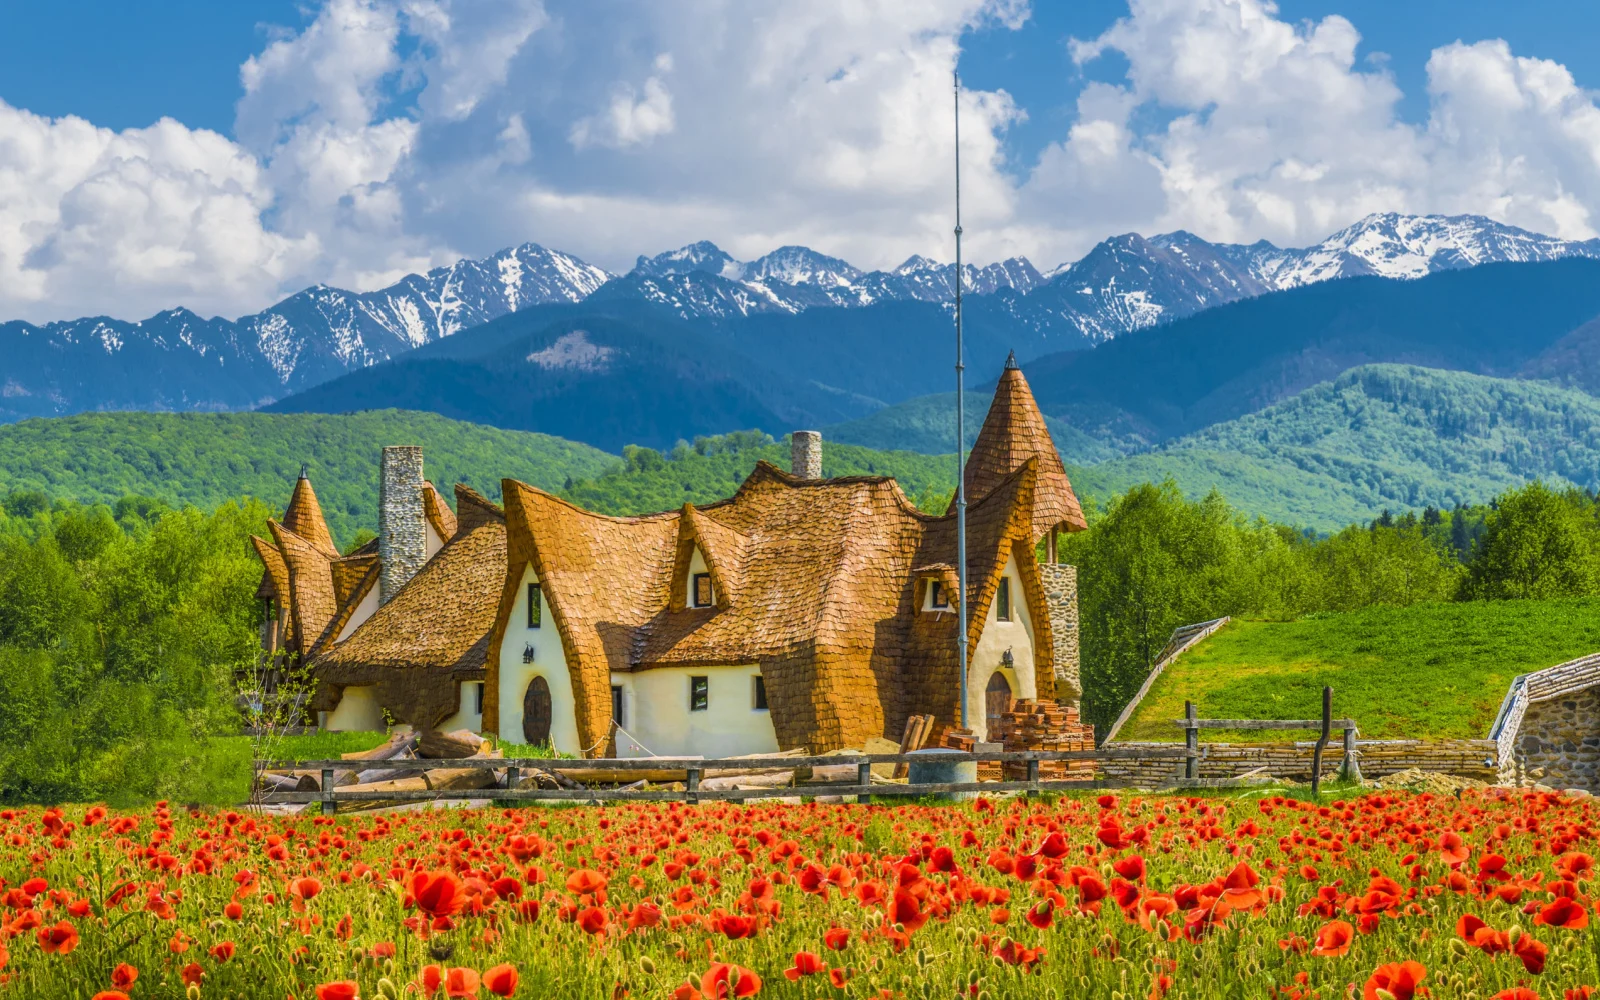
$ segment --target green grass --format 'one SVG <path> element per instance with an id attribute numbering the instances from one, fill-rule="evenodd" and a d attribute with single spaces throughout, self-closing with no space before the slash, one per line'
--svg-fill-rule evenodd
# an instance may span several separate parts
<path id="1" fill-rule="evenodd" d="M 1551 601 L 1494 601 L 1422 604 L 1404 608 L 1378 607 L 1287 622 L 1236 620 L 1183 655 L 1162 673 L 1117 739 L 1179 741 L 1182 733 L 1171 721 L 1182 717 L 1185 700 L 1194 701 L 1199 717 L 1263 719 L 1319 718 L 1321 687 L 1333 687 L 1333 716 L 1354 718 L 1363 738 L 1484 738 L 1513 677 L 1600 650 L 1600 598 Z M 1274 742 L 1306 736 L 1286 731 L 1205 731 L 1202 740 L 1223 742 Z"/>
<path id="2" fill-rule="evenodd" d="M 326 760 L 339 758 L 342 754 L 370 750 L 384 743 L 388 737 L 384 732 L 315 732 L 299 735 L 280 736 L 266 751 L 274 760 Z M 222 737 L 226 741 L 240 741 L 248 746 L 250 737 Z"/>

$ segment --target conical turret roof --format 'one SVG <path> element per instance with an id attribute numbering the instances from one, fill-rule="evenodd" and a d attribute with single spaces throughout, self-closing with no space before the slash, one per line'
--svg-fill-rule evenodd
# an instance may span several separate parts
<path id="1" fill-rule="evenodd" d="M 304 469 L 302 469 L 281 524 L 331 559 L 339 558 L 340 554 L 333 542 L 318 500 Z"/>
<path id="2" fill-rule="evenodd" d="M 987 415 L 969 457 L 965 471 L 965 485 L 968 503 L 979 501 L 1032 457 L 1039 460 L 1033 515 L 1034 542 L 1058 525 L 1068 531 L 1083 530 L 1087 524 L 1043 417 L 1013 354 L 1009 356 Z"/>

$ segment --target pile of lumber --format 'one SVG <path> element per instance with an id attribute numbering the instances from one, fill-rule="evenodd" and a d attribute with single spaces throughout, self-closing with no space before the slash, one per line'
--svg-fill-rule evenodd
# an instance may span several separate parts
<path id="1" fill-rule="evenodd" d="M 1011 710 L 1002 714 L 989 739 L 1002 744 L 1005 752 L 1050 752 L 1091 751 L 1095 750 L 1093 726 L 1083 723 L 1075 706 L 1063 706 L 1053 701 L 1024 699 L 1016 701 Z M 1069 761 L 1044 761 L 1039 763 L 1039 776 L 1044 779 L 1093 778 L 1097 766 L 1094 760 Z M 1016 761 L 1003 764 L 1003 775 L 1006 780 L 1026 780 L 1027 762 Z"/>
<path id="2" fill-rule="evenodd" d="M 494 788 L 503 786 L 507 776 L 504 771 L 491 768 L 435 766 L 411 770 L 363 767 L 364 762 L 400 760 L 449 760 L 499 758 L 504 755 L 476 733 L 464 729 L 451 732 L 396 730 L 384 744 L 372 750 L 342 754 L 341 759 L 349 762 L 349 766 L 332 770 L 333 787 L 346 792 L 375 792 Z M 265 771 L 259 775 L 263 791 L 321 791 L 321 771 Z M 341 808 L 347 810 L 371 809 L 398 804 L 401 800 L 366 800 L 343 803 Z"/>
<path id="3" fill-rule="evenodd" d="M 896 750 L 903 754 L 922 749 L 928 742 L 934 727 L 934 715 L 912 715 L 906 720 L 901 741 Z M 894 777 L 907 777 L 909 772 L 909 764 L 895 765 Z"/>

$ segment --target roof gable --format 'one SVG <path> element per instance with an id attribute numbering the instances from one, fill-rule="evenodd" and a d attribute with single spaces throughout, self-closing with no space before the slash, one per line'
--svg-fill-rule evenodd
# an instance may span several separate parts
<path id="1" fill-rule="evenodd" d="M 269 520 L 268 525 L 287 568 L 288 586 L 287 604 L 292 618 L 292 630 L 302 655 L 307 657 L 318 644 L 337 614 L 338 604 L 332 570 L 332 560 L 316 546 L 278 522 Z"/>
<path id="2" fill-rule="evenodd" d="M 432 482 L 425 481 L 423 489 L 423 503 L 425 515 L 442 542 L 448 542 L 457 532 L 457 518 Z M 469 488 L 458 485 L 457 490 L 459 496 L 460 490 Z"/>
<path id="3" fill-rule="evenodd" d="M 1059 525 L 1072 532 L 1087 527 L 1082 510 L 1031 390 L 1012 356 L 999 379 L 990 408 L 968 458 L 964 478 L 968 502 L 986 497 L 1004 478 L 1019 470 L 1030 458 L 1039 462 L 1033 500 L 1032 527 L 1034 541 Z"/>
<path id="4" fill-rule="evenodd" d="M 739 531 L 716 522 L 686 503 L 679 513 L 676 554 L 672 572 L 670 606 L 680 611 L 689 605 L 688 576 L 694 552 L 700 552 L 710 574 L 716 607 L 729 608 L 737 598 L 742 580 L 744 562 L 750 539 Z"/>
<path id="5" fill-rule="evenodd" d="M 310 544 L 328 558 L 338 558 L 340 554 L 333 542 L 318 500 L 307 476 L 302 473 L 295 486 L 281 523 L 286 528 Z"/>

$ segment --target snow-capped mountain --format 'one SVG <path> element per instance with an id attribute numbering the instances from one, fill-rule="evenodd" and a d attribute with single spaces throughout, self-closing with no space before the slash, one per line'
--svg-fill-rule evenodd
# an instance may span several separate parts
<path id="1" fill-rule="evenodd" d="M 725 325 L 759 313 L 799 318 L 813 307 L 893 309 L 896 302 L 934 303 L 948 308 L 954 297 L 955 266 L 916 255 L 891 270 L 867 270 L 802 246 L 786 246 L 744 262 L 707 241 L 653 256 L 640 256 L 631 272 L 618 278 L 575 257 L 533 243 L 406 278 L 382 290 L 358 293 L 320 285 L 308 288 L 257 314 L 234 320 L 201 317 L 179 308 L 136 322 L 97 317 L 46 324 L 0 323 L 0 421 L 94 409 L 236 409 L 257 406 L 532 305 L 622 298 L 659 304 L 686 321 Z M 1031 356 L 1094 344 L 1222 304 L 1332 278 L 1369 275 L 1400 279 L 1495 262 L 1540 261 L 1575 255 L 1600 257 L 1600 240 L 1577 242 L 1540 235 L 1477 216 L 1414 216 L 1373 214 L 1308 248 L 1212 243 L 1182 230 L 1147 238 L 1130 233 L 1104 240 L 1082 258 L 1043 274 L 1024 257 L 961 269 L 972 316 Z M 881 329 L 925 331 L 927 316 L 902 315 Z M 788 322 L 785 337 L 804 329 Z"/>
<path id="2" fill-rule="evenodd" d="M 887 301 L 907 300 L 947 302 L 954 298 L 955 266 L 915 255 L 893 270 L 865 272 L 843 260 L 800 246 L 785 246 L 750 262 L 741 262 L 706 240 L 652 257 L 639 256 L 635 268 L 606 293 L 610 295 L 635 295 L 668 307 L 686 319 L 731 317 L 771 311 L 795 313 L 814 307 L 859 307 Z M 1043 280 L 1035 267 L 1025 258 L 1017 257 L 982 267 L 963 265 L 964 292 L 975 295 L 992 294 L 1004 289 L 1026 294 Z"/>
<path id="3" fill-rule="evenodd" d="M 529 243 L 480 260 L 469 260 L 408 277 L 384 289 L 361 294 L 321 285 L 303 290 L 264 311 L 235 320 L 202 318 L 185 309 L 172 309 L 138 322 L 95 317 L 36 326 L 20 322 L 0 323 L 0 420 L 94 409 L 234 409 L 254 406 L 540 302 L 580 302 L 612 276 L 573 256 Z"/>

